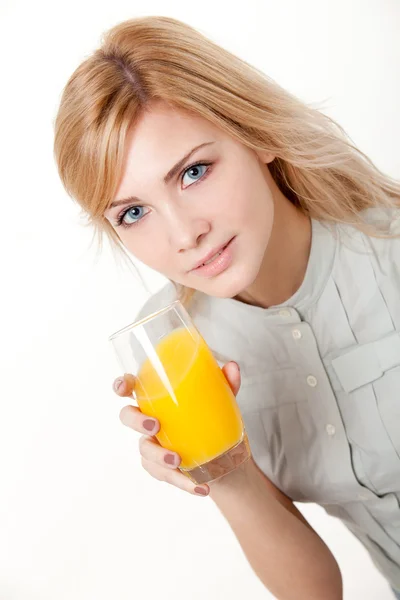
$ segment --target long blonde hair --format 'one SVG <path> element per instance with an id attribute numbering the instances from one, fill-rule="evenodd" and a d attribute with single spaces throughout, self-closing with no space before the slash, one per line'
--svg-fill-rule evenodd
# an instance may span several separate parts
<path id="1" fill-rule="evenodd" d="M 78 202 L 98 238 L 100 250 L 105 233 L 113 246 L 127 255 L 118 235 L 103 214 L 114 199 L 122 175 L 125 141 L 128 130 L 154 101 L 162 101 L 175 109 L 188 111 L 209 121 L 249 148 L 270 153 L 277 157 L 267 165 L 278 187 L 289 200 L 311 218 L 333 222 L 348 223 L 369 235 L 380 237 L 392 237 L 365 221 L 361 213 L 366 209 L 378 206 L 393 208 L 400 207 L 400 183 L 381 172 L 366 155 L 354 146 L 341 126 L 328 116 L 302 102 L 259 70 L 215 43 L 190 26 L 178 20 L 163 16 L 149 16 L 124 21 L 103 34 L 101 46 L 80 64 L 71 76 L 64 88 L 55 122 L 54 154 L 61 180 L 68 194 Z M 187 306 L 196 290 L 174 283 L 182 303 Z"/>

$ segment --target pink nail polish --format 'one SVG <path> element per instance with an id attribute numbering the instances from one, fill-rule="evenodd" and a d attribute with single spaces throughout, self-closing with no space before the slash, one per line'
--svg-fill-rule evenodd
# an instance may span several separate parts
<path id="1" fill-rule="evenodd" d="M 146 430 L 150 432 L 154 430 L 155 428 L 155 421 L 152 419 L 147 419 L 143 421 L 143 426 Z"/>

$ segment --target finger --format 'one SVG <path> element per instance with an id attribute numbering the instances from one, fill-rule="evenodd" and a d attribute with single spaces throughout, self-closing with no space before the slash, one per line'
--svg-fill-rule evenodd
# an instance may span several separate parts
<path id="1" fill-rule="evenodd" d="M 235 396 L 236 396 L 240 388 L 241 382 L 241 378 L 239 365 L 234 361 L 229 361 L 222 369 L 222 370 Z"/>
<path id="2" fill-rule="evenodd" d="M 122 408 L 120 412 L 119 417 L 122 423 L 140 433 L 143 433 L 147 435 L 154 435 L 160 431 L 160 424 L 158 420 L 152 417 L 150 417 L 140 411 L 140 409 L 131 405 L 129 405 Z"/>
<path id="3" fill-rule="evenodd" d="M 147 460 L 155 463 L 163 467 L 167 467 L 171 469 L 177 468 L 181 462 L 180 455 L 173 451 L 163 448 L 154 437 L 144 434 L 139 440 L 139 450 L 142 457 Z"/>
<path id="4" fill-rule="evenodd" d="M 206 496 L 210 493 L 210 487 L 206 484 L 199 485 L 194 483 L 185 475 L 177 469 L 171 470 L 160 466 L 156 463 L 148 460 L 142 457 L 142 466 L 151 476 L 160 481 L 165 482 L 174 486 L 193 495 Z"/>
<path id="5" fill-rule="evenodd" d="M 131 374 L 125 372 L 124 376 L 117 378 L 113 383 L 113 389 L 118 395 L 122 397 L 131 396 L 134 390 L 135 386 L 135 382 L 137 378 Z"/>

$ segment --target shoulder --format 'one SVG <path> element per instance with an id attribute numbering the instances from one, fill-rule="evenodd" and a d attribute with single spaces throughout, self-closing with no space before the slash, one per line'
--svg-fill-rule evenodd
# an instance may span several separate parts
<path id="1" fill-rule="evenodd" d="M 367 223 L 373 224 L 392 234 L 398 233 L 400 236 L 400 207 L 373 207 L 363 211 L 362 213 L 363 217 Z"/>
<path id="2" fill-rule="evenodd" d="M 372 226 L 379 232 L 386 234 L 400 236 L 400 207 L 388 207 L 379 206 L 366 209 L 359 213 L 362 222 L 367 226 Z M 363 232 L 357 226 L 344 222 L 338 223 L 339 231 L 349 232 L 350 237 L 358 232 L 367 237 L 372 237 Z M 385 238 L 389 240 L 393 238 Z"/>
<path id="3" fill-rule="evenodd" d="M 386 235 L 390 235 L 392 237 L 378 237 L 366 235 L 363 236 L 365 245 L 373 254 L 375 259 L 391 268 L 395 267 L 399 268 L 400 244 L 400 209 L 373 208 L 365 212 L 366 221 L 375 225 Z"/>
<path id="4" fill-rule="evenodd" d="M 341 245 L 343 249 L 347 249 L 357 253 L 366 253 L 383 263 L 393 261 L 400 256 L 400 208 L 373 207 L 363 211 L 362 216 L 366 225 L 373 225 L 376 229 L 378 235 L 391 236 L 389 237 L 378 237 L 374 235 L 370 235 L 364 232 L 352 225 L 342 223 L 339 227 Z"/>

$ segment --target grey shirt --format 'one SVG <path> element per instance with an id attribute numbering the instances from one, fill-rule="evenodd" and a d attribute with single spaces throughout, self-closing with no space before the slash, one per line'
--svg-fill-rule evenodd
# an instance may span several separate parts
<path id="1" fill-rule="evenodd" d="M 221 366 L 232 359 L 241 366 L 242 383 L 237 397 L 255 462 L 270 480 L 294 501 L 318 503 L 329 514 L 339 518 L 367 549 L 374 563 L 393 587 L 400 589 L 400 237 L 388 240 L 369 237 L 348 225 L 328 225 L 312 219 L 312 238 L 310 256 L 302 285 L 292 297 L 282 304 L 265 309 L 228 298 L 216 298 L 197 292 L 188 312 Z M 176 298 L 175 288 L 168 284 L 145 303 L 138 317 L 157 310 Z M 393 212 L 391 231 L 400 234 L 400 217 Z M 372 221 L 384 215 L 379 209 L 367 211 Z"/>

